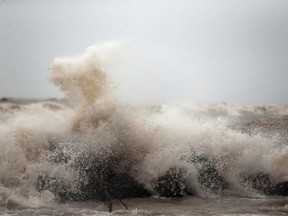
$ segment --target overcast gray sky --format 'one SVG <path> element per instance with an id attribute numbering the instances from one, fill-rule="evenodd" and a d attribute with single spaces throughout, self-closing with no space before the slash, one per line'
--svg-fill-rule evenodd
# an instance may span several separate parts
<path id="1" fill-rule="evenodd" d="M 288 104 L 288 0 L 280 0 L 166 0 L 71 0 L 67 1 L 55 0 L 44 1 L 38 0 L 0 0 L 0 96 L 17 97 L 58 97 L 62 96 L 59 90 L 46 80 L 50 73 L 48 69 L 55 57 L 60 56 L 71 56 L 81 54 L 89 46 L 100 41 L 124 41 L 126 45 L 121 54 L 111 69 L 110 76 L 117 87 L 118 95 L 124 99 L 142 102 L 173 102 L 178 101 L 203 102 L 251 103 L 256 104 L 273 103 Z"/>

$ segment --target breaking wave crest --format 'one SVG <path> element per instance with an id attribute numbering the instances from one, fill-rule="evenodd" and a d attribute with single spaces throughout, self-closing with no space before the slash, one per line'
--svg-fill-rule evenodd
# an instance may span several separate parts
<path id="1" fill-rule="evenodd" d="M 287 108 L 272 106 L 264 108 L 253 106 L 211 105 L 167 104 L 151 106 L 129 105 L 115 99 L 112 95 L 104 63 L 108 57 L 107 52 L 114 44 L 98 44 L 87 49 L 83 56 L 75 58 L 58 58 L 54 60 L 51 79 L 67 96 L 68 100 L 55 100 L 24 102 L 4 100 L 0 104 L 0 204 L 12 208 L 38 207 L 60 200 L 95 200 L 120 199 L 129 197 L 162 196 L 176 196 L 195 195 L 199 196 L 222 195 L 252 196 L 269 195 L 287 195 L 288 183 Z"/>

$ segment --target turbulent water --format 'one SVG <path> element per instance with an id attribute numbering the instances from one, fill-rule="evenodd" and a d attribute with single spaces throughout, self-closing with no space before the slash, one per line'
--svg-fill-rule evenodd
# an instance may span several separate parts
<path id="1" fill-rule="evenodd" d="M 105 70 L 105 63 L 108 57 L 106 50 L 111 48 L 109 44 L 100 44 L 87 49 L 83 56 L 75 58 L 56 58 L 53 63 L 53 70 L 50 80 L 66 94 L 66 99 L 33 100 L 2 98 L 0 106 L 0 212 L 4 215 L 184 215 L 288 215 L 288 107 L 272 105 L 259 106 L 251 105 L 205 104 L 158 104 L 153 106 L 133 105 L 119 101 L 113 94 L 108 75 Z M 108 214 L 108 205 L 114 211 Z"/>

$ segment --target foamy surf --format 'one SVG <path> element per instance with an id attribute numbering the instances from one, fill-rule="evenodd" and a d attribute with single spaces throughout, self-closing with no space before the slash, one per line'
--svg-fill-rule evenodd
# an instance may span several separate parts
<path id="1" fill-rule="evenodd" d="M 288 187 L 287 106 L 239 106 L 224 104 L 205 105 L 185 104 L 167 104 L 151 106 L 131 105 L 120 101 L 114 97 L 105 65 L 109 56 L 108 52 L 115 44 L 98 44 L 87 49 L 83 56 L 72 58 L 56 58 L 53 63 L 51 80 L 66 94 L 68 102 L 63 100 L 33 101 L 26 103 L 5 99 L 0 104 L 0 150 L 0 204 L 3 208 L 19 209 L 51 207 L 60 201 L 74 200 L 79 201 L 95 200 L 109 202 L 129 198 L 161 197 L 226 197 L 233 196 L 247 198 L 278 195 L 288 196 Z M 125 212 L 130 215 L 134 212 Z"/>

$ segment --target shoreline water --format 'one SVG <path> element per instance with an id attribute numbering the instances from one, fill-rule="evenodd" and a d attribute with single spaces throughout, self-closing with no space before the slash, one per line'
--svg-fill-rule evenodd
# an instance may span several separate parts
<path id="1" fill-rule="evenodd" d="M 252 198 L 230 197 L 201 197 L 167 198 L 141 198 L 125 199 L 124 201 L 128 207 L 128 211 L 119 204 L 114 203 L 114 210 L 111 214 L 107 210 L 107 206 L 101 202 L 68 202 L 55 204 L 41 208 L 8 209 L 1 207 L 0 208 L 1 215 L 76 215 L 121 215 L 190 215 L 205 215 L 209 216 L 216 215 L 229 215 L 233 216 L 246 215 L 286 215 L 288 211 L 288 199 L 283 197 L 265 198 Z"/>

